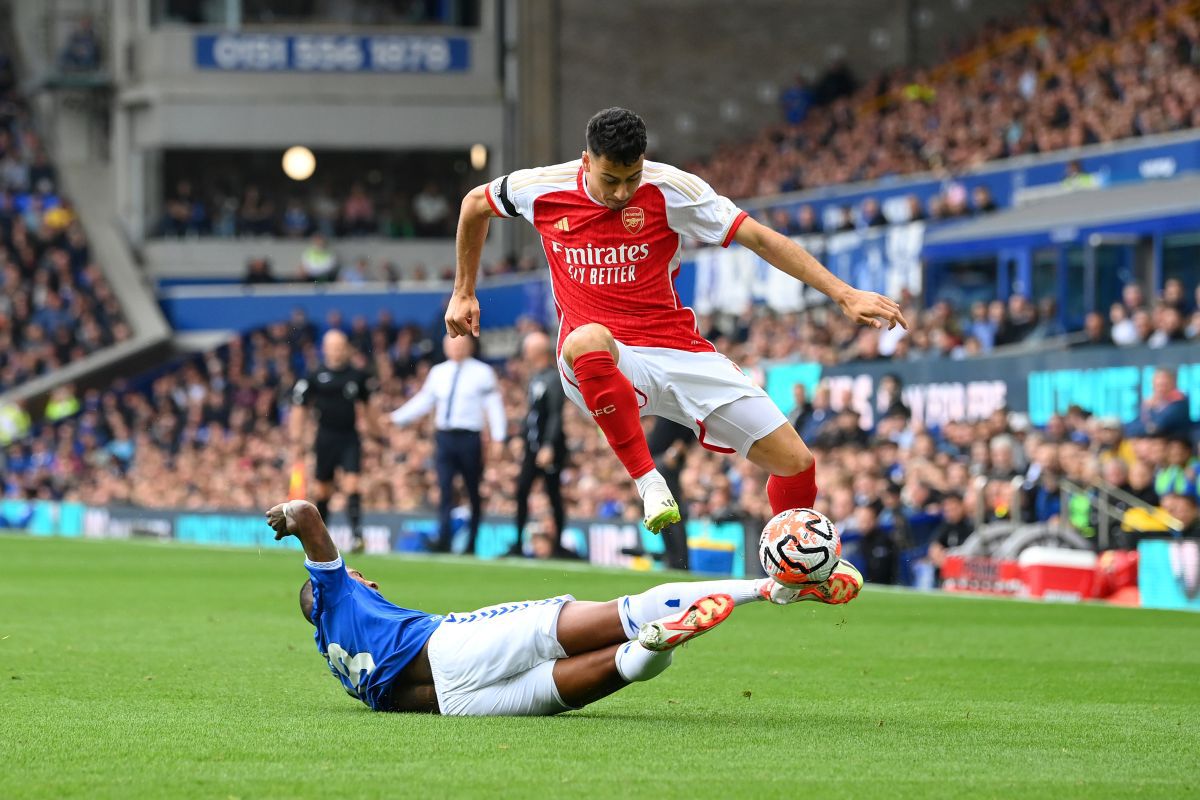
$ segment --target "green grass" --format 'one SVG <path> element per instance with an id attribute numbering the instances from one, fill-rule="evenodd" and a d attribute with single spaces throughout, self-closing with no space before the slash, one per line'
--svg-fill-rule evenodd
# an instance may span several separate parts
<path id="1" fill-rule="evenodd" d="M 0 535 L 0 797 L 65 797 L 488 797 L 1002 797 L 1174 797 L 1200 794 L 1200 617 L 1183 613 L 977 600 L 869 590 L 847 608 L 742 606 L 722 628 L 683 650 L 667 673 L 576 713 L 542 719 L 461 719 L 372 713 L 346 696 L 319 657 L 294 599 L 304 574 L 296 553 L 216 550 L 144 543 L 51 540 Z M 356 562 L 398 604 L 443 611 L 566 592 L 599 600 L 642 589 L 662 576 L 432 559 L 360 558 Z"/>

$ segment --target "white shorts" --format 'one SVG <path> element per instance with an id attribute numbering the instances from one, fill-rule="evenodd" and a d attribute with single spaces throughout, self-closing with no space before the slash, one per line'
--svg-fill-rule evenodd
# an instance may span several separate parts
<path id="1" fill-rule="evenodd" d="M 567 656 L 556 636 L 558 616 L 564 604 L 575 599 L 568 594 L 553 598 L 497 605 L 466 613 L 453 613 L 446 616 L 429 640 L 428 655 L 441 714 L 453 716 L 517 716 L 550 715 L 572 709 L 561 700 L 552 675 L 554 662 Z"/>
<path id="2" fill-rule="evenodd" d="M 618 368 L 631 382 L 637 394 L 641 416 L 653 415 L 665 418 L 691 428 L 703 446 L 710 450 L 746 456 L 753 444 L 787 422 L 786 418 L 765 393 L 728 358 L 718 352 L 691 352 L 668 348 L 629 346 L 616 341 L 619 353 Z M 581 410 L 588 411 L 573 370 L 559 357 L 559 365 L 566 394 Z"/>

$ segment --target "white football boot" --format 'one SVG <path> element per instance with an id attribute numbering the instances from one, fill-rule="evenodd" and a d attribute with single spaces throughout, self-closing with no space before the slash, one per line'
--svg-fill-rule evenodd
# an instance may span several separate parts
<path id="1" fill-rule="evenodd" d="M 844 604 L 855 598 L 861 590 L 863 583 L 862 575 L 849 561 L 841 560 L 825 583 L 800 586 L 788 586 L 768 577 L 760 582 L 759 595 L 775 604 L 783 605 L 803 601 L 814 601 L 829 604 Z"/>
<path id="2" fill-rule="evenodd" d="M 655 483 L 646 490 L 646 494 L 643 498 L 645 513 L 643 523 L 648 530 L 653 533 L 659 533 L 667 526 L 680 522 L 681 518 L 678 506 L 673 496 L 664 483 Z"/>

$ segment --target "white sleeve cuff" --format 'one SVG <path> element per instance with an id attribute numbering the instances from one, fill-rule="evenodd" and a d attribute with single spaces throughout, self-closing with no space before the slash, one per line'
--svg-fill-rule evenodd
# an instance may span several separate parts
<path id="1" fill-rule="evenodd" d="M 344 566 L 343 558 L 339 555 L 335 560 L 327 562 L 316 562 L 306 558 L 305 561 L 305 566 L 311 569 L 328 571 L 338 569 Z"/>

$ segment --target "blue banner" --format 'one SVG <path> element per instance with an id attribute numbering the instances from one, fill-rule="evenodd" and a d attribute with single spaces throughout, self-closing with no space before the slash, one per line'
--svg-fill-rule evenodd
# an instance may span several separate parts
<path id="1" fill-rule="evenodd" d="M 441 325 L 451 288 L 431 290 L 397 290 L 380 285 L 380 290 L 347 291 L 344 287 L 328 288 L 320 285 L 307 292 L 294 284 L 249 289 L 238 286 L 212 287 L 180 287 L 161 292 L 160 304 L 172 327 L 180 331 L 211 330 L 234 330 L 242 332 L 287 319 L 293 309 L 302 308 L 310 320 L 322 321 L 330 311 L 337 310 L 348 323 L 359 314 L 372 322 L 381 310 L 388 310 L 396 321 L 435 328 Z M 549 302 L 549 283 L 540 277 L 480 287 L 477 292 L 481 308 L 481 325 L 486 328 L 513 326 L 521 316 L 526 315 L 548 325 L 553 317 Z"/>
<path id="2" fill-rule="evenodd" d="M 907 198 L 914 194 L 926 208 L 930 200 L 944 192 L 951 183 L 960 184 L 968 195 L 977 186 L 985 187 L 1000 207 L 1010 207 L 1018 196 L 1035 194 L 1061 184 L 1067 176 L 1067 165 L 1073 161 L 1100 186 L 1177 177 L 1183 173 L 1200 171 L 1200 134 L 1180 141 L 1131 140 L 1121 145 L 1087 148 L 1082 152 L 1069 152 L 1037 158 L 1022 157 L 1012 161 L 1013 166 L 984 167 L 978 171 L 945 179 L 881 180 L 870 185 L 838 186 L 800 193 L 763 204 L 763 208 L 782 208 L 794 213 L 801 205 L 811 205 L 819 219 L 836 228 L 844 206 L 857 207 L 866 197 L 878 200 L 889 220 L 898 222 L 907 220 Z"/>
<path id="3" fill-rule="evenodd" d="M 465 37 L 422 35 L 359 36 L 355 35 L 292 35 L 227 33 L 223 34 L 199 34 L 194 37 L 194 63 L 198 70 L 257 72 L 391 73 L 460 73 L 470 69 L 470 41 Z"/>
<path id="4" fill-rule="evenodd" d="M 878 382 L 884 375 L 893 374 L 903 383 L 902 398 L 913 414 L 914 421 L 935 429 L 951 420 L 982 420 L 998 409 L 1027 413 L 1032 424 L 1040 426 L 1075 404 L 1095 415 L 1116 417 L 1124 424 L 1137 418 L 1143 400 L 1150 395 L 1153 371 L 1160 366 L 1175 369 L 1179 389 L 1188 396 L 1191 419 L 1200 424 L 1200 354 L 1194 344 L 1182 343 L 1158 349 L 1148 347 L 1057 349 L 1009 355 L 983 356 L 965 360 L 930 358 L 912 361 L 875 361 L 826 366 L 806 363 L 774 364 L 766 370 L 766 387 L 771 397 L 786 414 L 792 409 L 792 385 L 803 382 L 811 391 L 819 380 L 827 384 L 836 403 L 845 397 L 860 416 L 864 428 L 871 429 L 889 401 L 877 393 Z"/>
<path id="5" fill-rule="evenodd" d="M 1138 584 L 1141 606 L 1151 608 L 1200 610 L 1200 542 L 1194 539 L 1178 539 L 1170 540 L 1155 539 L 1141 541 L 1138 546 Z"/>

